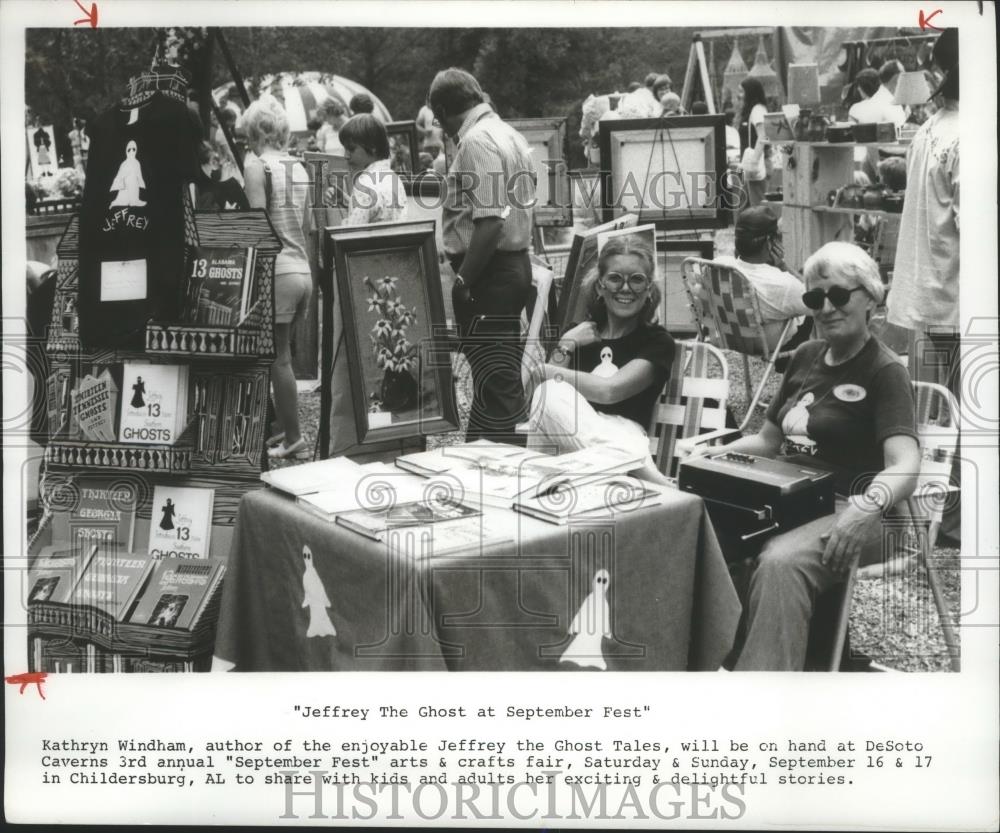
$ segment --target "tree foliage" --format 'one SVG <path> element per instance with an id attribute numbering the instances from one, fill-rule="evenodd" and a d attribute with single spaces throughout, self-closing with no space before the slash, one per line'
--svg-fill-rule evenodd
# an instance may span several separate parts
<path id="1" fill-rule="evenodd" d="M 239 71 L 245 77 L 285 71 L 316 71 L 337 73 L 365 85 L 384 102 L 396 119 L 413 119 L 423 103 L 435 72 L 449 66 L 462 66 L 475 74 L 501 114 L 508 117 L 571 116 L 578 126 L 580 101 L 588 95 L 624 90 L 630 81 L 641 81 L 649 71 L 668 72 L 681 85 L 693 29 L 588 28 L 508 29 L 245 27 L 222 30 Z M 44 123 L 55 123 L 60 131 L 69 130 L 72 116 L 95 117 L 123 94 L 128 78 L 150 67 L 158 33 L 152 29 L 97 29 L 91 30 L 33 29 L 27 31 L 26 103 Z M 195 75 L 209 74 L 213 87 L 232 81 L 219 48 L 212 52 L 207 70 L 200 65 L 204 50 L 194 47 L 181 55 Z M 195 79 L 195 87 L 204 88 L 204 79 Z M 569 132 L 575 139 L 575 127 L 571 121 Z"/>

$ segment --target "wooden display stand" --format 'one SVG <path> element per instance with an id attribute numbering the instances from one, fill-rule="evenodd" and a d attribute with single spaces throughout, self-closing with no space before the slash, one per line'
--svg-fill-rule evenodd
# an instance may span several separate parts
<path id="1" fill-rule="evenodd" d="M 781 211 L 785 260 L 792 269 L 801 272 L 807 258 L 825 243 L 835 240 L 854 242 L 854 216 L 861 214 L 899 216 L 887 212 L 862 208 L 848 208 L 828 206 L 828 194 L 852 183 L 855 168 L 854 153 L 857 143 L 801 142 L 769 142 L 793 148 L 785 164 L 783 179 L 783 202 Z"/>
<path id="2" fill-rule="evenodd" d="M 158 484 L 215 489 L 210 554 L 226 558 L 239 503 L 246 490 L 261 487 L 259 476 L 267 461 L 264 444 L 270 368 L 274 355 L 274 262 L 281 245 L 264 210 L 197 212 L 185 201 L 185 249 L 201 246 L 256 247 L 255 275 L 258 298 L 246 319 L 235 328 L 152 321 L 146 326 L 145 351 L 108 350 L 87 354 L 80 347 L 75 316 L 78 287 L 78 217 L 72 218 L 58 246 L 59 268 L 47 346 L 52 378 L 69 385 L 82 365 L 116 365 L 129 359 L 190 366 L 186 427 L 173 445 L 144 445 L 116 442 L 90 442 L 52 434 L 46 449 L 42 497 L 45 506 L 60 483 L 81 471 L 140 476 L 144 484 L 137 510 L 134 550 L 141 553 L 148 543 L 153 491 Z M 207 670 L 214 634 L 213 605 L 194 633 L 173 632 L 164 640 L 164 630 L 106 621 L 108 617 L 71 615 L 67 606 L 33 605 L 29 615 L 29 642 L 32 670 Z M 51 529 L 45 529 L 35 542 L 34 550 L 51 541 Z M 126 638 L 133 651 L 128 662 L 122 640 Z"/>

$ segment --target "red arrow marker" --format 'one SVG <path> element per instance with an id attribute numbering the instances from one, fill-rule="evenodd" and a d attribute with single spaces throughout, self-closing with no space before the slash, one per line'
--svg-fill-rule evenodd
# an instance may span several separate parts
<path id="1" fill-rule="evenodd" d="M 89 12 L 80 2 L 80 0 L 75 0 L 77 6 L 87 17 L 74 21 L 74 25 L 78 25 L 82 23 L 89 23 L 91 28 L 96 28 L 98 24 L 98 12 L 96 3 L 92 3 Z"/>
<path id="2" fill-rule="evenodd" d="M 935 31 L 943 31 L 943 30 L 931 24 L 932 19 L 943 11 L 942 9 L 934 10 L 929 16 L 925 16 L 924 10 L 919 10 L 918 23 L 921 30 L 932 29 Z"/>
<path id="3" fill-rule="evenodd" d="M 23 694 L 28 685 L 34 684 L 37 688 L 38 693 L 43 700 L 46 699 L 42 688 L 42 684 L 47 676 L 47 672 L 33 672 L 14 675 L 9 676 L 5 678 L 6 683 L 13 685 L 20 685 L 19 693 Z"/>

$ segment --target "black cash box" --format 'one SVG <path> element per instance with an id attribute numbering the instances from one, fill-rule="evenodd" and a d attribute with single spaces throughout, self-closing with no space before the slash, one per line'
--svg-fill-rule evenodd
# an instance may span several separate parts
<path id="1" fill-rule="evenodd" d="M 833 473 L 791 462 L 720 450 L 703 456 L 681 461 L 678 477 L 678 488 L 700 496 L 706 501 L 713 523 L 745 541 L 786 531 L 822 516 L 833 513 L 835 505 Z"/>

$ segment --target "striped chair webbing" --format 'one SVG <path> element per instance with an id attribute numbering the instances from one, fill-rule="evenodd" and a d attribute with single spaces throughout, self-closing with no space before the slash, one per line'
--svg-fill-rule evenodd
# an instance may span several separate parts
<path id="1" fill-rule="evenodd" d="M 696 296 L 692 289 L 692 282 L 703 286 L 705 282 L 705 262 L 697 258 L 688 258 L 683 261 L 681 266 L 682 282 L 691 312 L 698 330 L 700 337 L 708 336 L 710 332 L 708 316 L 704 310 L 702 300 Z"/>
<path id="2" fill-rule="evenodd" d="M 727 349 L 750 355 L 760 355 L 763 348 L 762 325 L 756 297 L 747 279 L 741 274 L 730 268 L 713 264 L 710 268 L 712 303 L 722 346 Z"/>
<path id="3" fill-rule="evenodd" d="M 709 378 L 709 363 L 713 356 L 711 347 L 700 342 L 678 342 L 670 377 L 655 406 L 650 434 L 650 452 L 659 469 L 669 476 L 676 476 L 676 441 L 707 431 L 724 428 L 726 419 L 725 407 L 729 386 L 728 373 L 724 373 L 722 378 Z M 706 406 L 706 400 L 714 400 L 715 404 Z M 716 355 L 716 361 L 720 363 L 725 359 Z"/>

